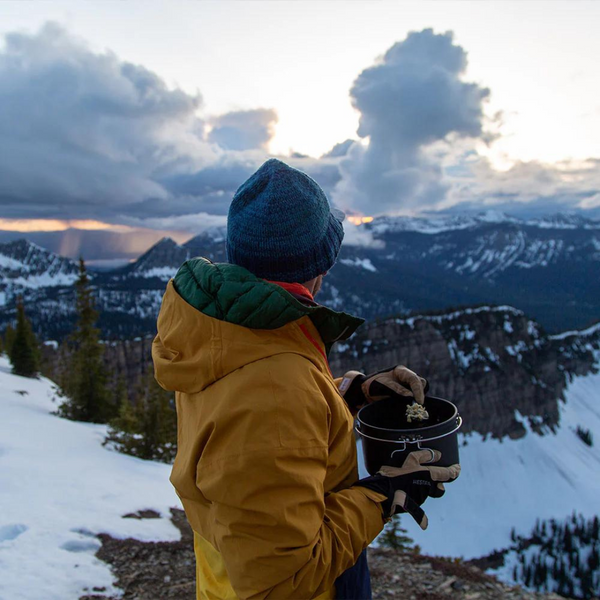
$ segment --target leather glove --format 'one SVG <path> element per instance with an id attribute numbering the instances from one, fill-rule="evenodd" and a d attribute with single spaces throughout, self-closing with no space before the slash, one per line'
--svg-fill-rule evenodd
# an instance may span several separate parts
<path id="1" fill-rule="evenodd" d="M 356 411 L 365 404 L 369 403 L 396 395 L 407 397 L 413 397 L 416 402 L 423 405 L 426 392 L 430 389 L 427 380 L 419 376 L 405 366 L 400 365 L 395 367 L 389 368 L 370 375 L 365 375 L 357 371 L 350 371 L 345 374 L 339 387 L 341 393 L 351 410 Z"/>
<path id="2" fill-rule="evenodd" d="M 384 520 L 390 519 L 394 514 L 406 512 L 411 515 L 424 531 L 428 525 L 428 519 L 421 506 L 429 496 L 438 498 L 444 495 L 445 489 L 443 483 L 453 481 L 460 475 L 460 465 L 456 464 L 449 467 L 425 466 L 441 459 L 441 451 L 425 449 L 409 453 L 401 467 L 383 466 L 376 475 L 359 480 L 353 485 L 367 488 L 387 496 L 386 500 L 381 503 L 383 512 Z"/>

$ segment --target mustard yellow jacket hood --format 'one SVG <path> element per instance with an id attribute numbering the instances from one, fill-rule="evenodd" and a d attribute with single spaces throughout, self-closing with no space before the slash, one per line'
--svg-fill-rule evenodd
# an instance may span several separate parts
<path id="1" fill-rule="evenodd" d="M 167 287 L 158 321 L 158 333 L 152 347 L 157 380 L 163 387 L 176 391 L 178 423 L 178 449 L 171 477 L 195 534 L 197 573 L 197 597 L 218 600 L 278 598 L 335 598 L 335 579 L 348 569 L 383 527 L 379 493 L 353 486 L 358 477 L 353 419 L 327 366 L 326 353 L 334 340 L 349 337 L 362 320 L 324 308 L 305 306 L 279 286 L 259 279 L 239 267 L 195 259 L 185 263 Z"/>
<path id="2" fill-rule="evenodd" d="M 335 341 L 348 339 L 364 320 L 323 306 L 311 307 L 302 303 L 280 286 L 258 278 L 239 266 L 228 264 L 215 264 L 203 258 L 196 258 L 183 264 L 175 278 L 168 283 L 158 321 L 158 334 L 153 355 L 157 380 L 165 389 L 190 393 L 199 392 L 223 377 L 247 364 L 270 356 L 274 353 L 298 352 L 298 331 L 289 336 L 291 329 L 281 330 L 289 323 L 308 316 L 317 329 L 327 352 Z M 229 328 L 226 324 L 239 326 Z"/>

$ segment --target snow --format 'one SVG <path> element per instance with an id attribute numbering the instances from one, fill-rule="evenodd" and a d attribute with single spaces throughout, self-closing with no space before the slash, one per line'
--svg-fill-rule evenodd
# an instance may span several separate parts
<path id="1" fill-rule="evenodd" d="M 548 337 L 553 340 L 562 340 L 574 336 L 585 337 L 593 335 L 600 332 L 600 322 L 595 324 L 584 330 L 573 330 L 550 336 Z"/>
<path id="2" fill-rule="evenodd" d="M 395 321 L 396 324 L 403 324 L 413 328 L 417 320 L 429 321 L 441 324 L 446 321 L 450 321 L 466 315 L 478 314 L 484 312 L 493 312 L 491 313 L 501 312 L 511 314 L 515 316 L 523 316 L 524 312 L 507 305 L 500 306 L 483 306 L 475 308 L 469 308 L 439 315 L 416 315 L 406 318 L 397 318 Z"/>
<path id="3" fill-rule="evenodd" d="M 161 267 L 154 267 L 149 269 L 143 270 L 136 270 L 132 272 L 133 277 L 138 277 L 151 278 L 155 277 L 165 281 L 167 281 L 174 277 L 179 267 L 167 266 Z"/>
<path id="4" fill-rule="evenodd" d="M 377 270 L 369 258 L 364 258 L 362 259 L 357 257 L 352 259 L 341 259 L 340 262 L 348 266 L 359 267 L 372 272 L 376 272 Z"/>
<path id="5" fill-rule="evenodd" d="M 478 557 L 511 545 L 510 532 L 513 525 L 518 533 L 527 534 L 535 524 L 536 518 L 563 520 L 575 511 L 589 517 L 599 513 L 600 479 L 600 373 L 575 377 L 566 390 L 566 403 L 560 405 L 560 425 L 556 434 L 549 432 L 542 436 L 533 433 L 525 419 L 520 418 L 527 429 L 527 435 L 519 440 L 483 438 L 479 433 L 460 437 L 467 445 L 460 447 L 462 472 L 457 481 L 447 485 L 447 494 L 441 499 L 429 499 L 424 507 L 430 522 L 429 530 L 422 532 L 408 517 L 403 517 L 403 526 L 425 553 L 468 558 Z M 579 424 L 590 430 L 595 441 L 592 447 L 585 445 L 574 431 Z M 367 476 L 360 459 L 361 476 Z"/>
<path id="6" fill-rule="evenodd" d="M 0 268 L 5 268 L 13 270 L 23 269 L 23 264 L 15 259 L 9 256 L 0 253 Z"/>
<path id="7" fill-rule="evenodd" d="M 367 227 L 377 235 L 389 232 L 410 231 L 431 235 L 451 231 L 463 230 L 477 227 L 488 224 L 500 224 L 507 223 L 541 229 L 554 229 L 558 230 L 573 229 L 582 229 L 591 230 L 600 229 L 600 222 L 576 216 L 560 214 L 538 219 L 523 220 L 495 210 L 490 210 L 477 214 L 442 214 L 431 213 L 418 217 L 398 216 L 394 217 L 386 216 L 378 217 Z"/>
<path id="8" fill-rule="evenodd" d="M 57 286 L 71 286 L 77 278 L 78 268 L 77 263 L 48 251 L 33 243 L 23 240 L 0 245 L 0 285 L 4 286 L 11 296 L 19 293 L 24 288 L 35 288 Z M 23 258 L 16 258 L 9 253 L 16 252 L 19 257 L 24 254 Z"/>
<path id="9" fill-rule="evenodd" d="M 180 539 L 180 535 L 169 519 L 169 508 L 180 504 L 169 481 L 170 465 L 142 460 L 111 451 L 102 446 L 106 426 L 67 421 L 51 414 L 56 408 L 51 381 L 43 378 L 36 380 L 11 375 L 7 358 L 0 357 L 0 526 L 0 597 L 4 600 L 77 600 L 85 587 L 106 586 L 109 593 L 116 593 L 108 565 L 93 557 L 100 544 L 95 535 L 104 531 L 118 538 L 133 537 L 144 541 L 157 540 L 171 541 Z M 158 519 L 122 519 L 123 514 L 151 508 L 163 515 Z"/>
<path id="10" fill-rule="evenodd" d="M 28 274 L 7 280 L 8 286 L 14 288 L 28 288 L 35 289 L 44 287 L 63 286 L 71 286 L 77 279 L 77 274 L 60 273 L 53 274 L 46 272 L 38 274 Z M 27 273 L 28 269 L 25 265 L 20 265 L 20 273 Z"/>

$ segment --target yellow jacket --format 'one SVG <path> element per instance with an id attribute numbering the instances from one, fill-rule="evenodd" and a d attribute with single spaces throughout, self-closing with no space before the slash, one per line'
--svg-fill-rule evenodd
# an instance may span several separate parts
<path id="1" fill-rule="evenodd" d="M 361 321 L 325 308 L 306 307 L 280 286 L 256 278 L 240 267 L 196 259 L 186 262 L 167 286 L 158 320 L 158 334 L 152 347 L 157 381 L 166 389 L 175 390 L 178 418 L 178 450 L 171 477 L 194 532 L 197 564 L 197 597 L 210 599 L 309 598 L 335 598 L 334 583 L 337 577 L 354 564 L 362 551 L 382 530 L 381 495 L 364 488 L 351 487 L 358 477 L 353 419 L 329 370 L 325 355 L 336 334 L 345 340 Z"/>

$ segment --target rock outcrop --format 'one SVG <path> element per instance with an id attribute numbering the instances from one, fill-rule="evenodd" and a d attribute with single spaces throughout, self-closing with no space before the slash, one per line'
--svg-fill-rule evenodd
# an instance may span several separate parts
<path id="1" fill-rule="evenodd" d="M 497 437 L 520 437 L 526 432 L 521 417 L 526 417 L 534 431 L 543 432 L 558 424 L 559 404 L 569 377 L 573 374 L 584 374 L 594 368 L 594 350 L 600 346 L 600 327 L 548 337 L 539 325 L 514 308 L 482 306 L 436 314 L 418 315 L 406 318 L 389 319 L 364 325 L 351 340 L 337 345 L 332 352 L 330 362 L 334 374 L 339 375 L 352 368 L 368 373 L 399 364 L 404 364 L 429 380 L 431 394 L 452 400 L 459 408 L 464 419 L 463 432 L 475 431 Z"/>

